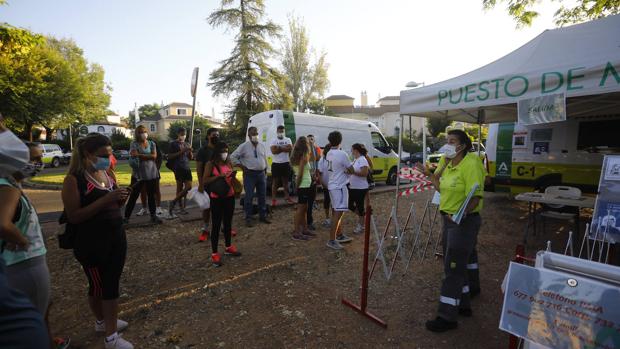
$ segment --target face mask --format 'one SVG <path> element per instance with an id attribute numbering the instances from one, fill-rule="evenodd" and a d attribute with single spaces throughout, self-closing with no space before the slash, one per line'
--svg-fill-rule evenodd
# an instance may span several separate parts
<path id="1" fill-rule="evenodd" d="M 110 161 L 109 157 L 97 157 L 97 159 L 96 161 L 93 165 L 96 170 L 107 170 L 110 166 Z"/>
<path id="2" fill-rule="evenodd" d="M 448 144 L 444 146 L 444 153 L 446 157 L 446 158 L 451 159 L 455 158 L 456 156 L 460 151 L 461 150 L 457 151 L 455 145 Z"/>
<path id="3" fill-rule="evenodd" d="M 9 130 L 0 133 L 0 174 L 11 175 L 15 172 L 19 171 L 25 167 L 29 163 L 30 157 L 30 153 L 28 147 L 16 136 Z"/>
<path id="4" fill-rule="evenodd" d="M 142 140 L 146 140 L 148 138 L 148 134 L 146 133 L 142 133 L 141 135 L 140 133 L 140 137 Z"/>
<path id="5" fill-rule="evenodd" d="M 219 137 L 217 136 L 213 136 L 211 139 L 211 143 L 215 145 L 216 144 L 219 142 Z"/>
<path id="6" fill-rule="evenodd" d="M 179 136 L 179 141 L 184 142 L 186 138 L 186 136 Z"/>
<path id="7" fill-rule="evenodd" d="M 252 142 L 257 143 L 258 141 L 258 135 L 253 135 L 255 136 L 251 136 L 250 138 Z"/>
<path id="8" fill-rule="evenodd" d="M 228 156 L 228 153 L 221 153 L 221 158 L 224 162 L 227 158 Z"/>
<path id="9" fill-rule="evenodd" d="M 281 139 L 284 137 L 284 133 L 280 132 L 278 132 L 277 135 L 278 138 Z"/>

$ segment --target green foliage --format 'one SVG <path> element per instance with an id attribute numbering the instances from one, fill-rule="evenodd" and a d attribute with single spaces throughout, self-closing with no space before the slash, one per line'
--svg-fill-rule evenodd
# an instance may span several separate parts
<path id="1" fill-rule="evenodd" d="M 158 115 L 159 111 L 163 106 L 157 103 L 150 104 L 145 104 L 139 107 L 138 106 L 138 111 L 140 119 L 147 117 L 152 117 Z M 128 123 L 131 128 L 135 128 L 135 114 L 134 110 L 128 112 Z"/>
<path id="2" fill-rule="evenodd" d="M 571 1 L 571 5 L 568 7 L 561 5 L 554 15 L 554 21 L 556 25 L 561 26 L 568 24 L 582 22 L 620 13 L 620 0 L 578 0 L 576 1 Z M 494 8 L 498 2 L 506 2 L 509 15 L 513 17 L 516 22 L 518 27 L 531 26 L 533 21 L 540 14 L 532 9 L 542 1 L 538 0 L 482 0 L 483 6 L 485 10 Z M 561 3 L 565 0 L 552 0 Z"/>
<path id="3" fill-rule="evenodd" d="M 110 137 L 111 143 L 112 141 L 112 146 L 114 150 L 128 150 L 130 149 L 130 145 L 133 140 L 133 139 L 126 137 L 124 133 L 118 132 L 113 132 L 113 133 Z"/>
<path id="4" fill-rule="evenodd" d="M 208 123 L 206 119 L 200 117 L 196 117 L 194 123 L 194 130 L 199 129 L 201 130 L 200 134 L 194 132 L 193 148 L 198 149 L 200 144 L 199 137 L 203 140 L 203 143 L 206 136 L 206 130 L 211 127 Z M 177 138 L 178 130 L 181 128 L 185 128 L 187 131 L 187 142 L 189 142 L 190 137 L 189 133 L 191 128 L 191 120 L 178 121 L 171 123 L 168 132 L 168 137 L 171 141 Z"/>
<path id="5" fill-rule="evenodd" d="M 326 62 L 326 54 L 324 51 L 316 57 L 315 51 L 310 46 L 306 28 L 300 18 L 289 17 L 289 31 L 288 36 L 283 40 L 282 47 L 283 53 L 281 63 L 283 71 L 282 71 L 285 81 L 284 85 L 285 89 L 284 93 L 291 96 L 294 110 L 299 111 L 309 111 L 314 112 L 325 108 L 317 102 L 322 100 L 325 93 L 329 86 L 328 73 L 327 74 L 328 66 Z"/>
<path id="6" fill-rule="evenodd" d="M 229 57 L 220 62 L 220 66 L 210 73 L 208 85 L 213 89 L 214 96 L 220 96 L 233 97 L 227 113 L 230 125 L 245 131 L 250 115 L 266 110 L 271 106 L 273 101 L 279 101 L 278 87 L 281 83 L 282 76 L 266 62 L 276 53 L 267 39 L 279 36 L 280 27 L 271 21 L 260 23 L 264 16 L 265 8 L 263 0 L 228 0 L 222 0 L 220 8 L 208 16 L 208 23 L 214 27 L 225 27 L 236 31 L 235 40 L 235 45 Z"/>
<path id="7" fill-rule="evenodd" d="M 452 122 L 447 119 L 448 118 L 442 117 L 439 117 L 435 118 L 427 118 L 426 125 L 429 132 L 431 136 L 436 137 L 441 133 L 445 132 L 446 127 L 450 126 Z"/>
<path id="8" fill-rule="evenodd" d="M 4 24 L 0 24 L 0 110 L 7 120 L 7 125 L 14 130 L 22 133 L 25 138 L 30 139 L 33 125 L 41 125 L 50 132 L 58 128 L 65 128 L 72 124 L 93 122 L 103 117 L 110 100 L 109 87 L 105 85 L 103 68 L 96 64 L 91 64 L 84 58 L 82 50 L 71 40 L 46 37 Z"/>
<path id="9" fill-rule="evenodd" d="M 414 137 L 412 141 L 408 138 L 408 134 L 403 135 L 402 142 L 403 147 L 403 151 L 410 153 L 413 153 L 422 151 L 422 145 L 421 141 L 419 137 Z M 398 152 L 398 136 L 388 136 L 390 137 L 385 137 L 388 142 L 392 145 L 395 152 Z"/>

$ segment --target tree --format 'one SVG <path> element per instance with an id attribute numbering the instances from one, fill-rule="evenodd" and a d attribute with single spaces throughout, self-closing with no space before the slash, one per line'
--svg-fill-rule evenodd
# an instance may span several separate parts
<path id="1" fill-rule="evenodd" d="M 557 26 L 601 18 L 606 16 L 620 13 L 620 0 L 576 0 L 568 7 L 561 5 L 554 15 L 554 21 Z M 508 2 L 507 9 L 510 16 L 514 17 L 518 27 L 526 26 L 530 26 L 535 18 L 540 14 L 532 9 L 539 4 L 541 0 L 482 0 L 483 6 L 485 10 L 494 8 L 498 2 Z M 563 4 L 564 0 L 552 0 Z"/>
<path id="2" fill-rule="evenodd" d="M 322 52 L 318 57 L 314 57 L 315 55 L 314 49 L 310 47 L 306 28 L 300 18 L 289 17 L 289 31 L 288 36 L 283 41 L 282 46 L 283 54 L 281 63 L 285 80 L 286 93 L 291 95 L 294 108 L 297 111 L 314 111 L 321 108 L 324 112 L 324 106 L 321 104 L 323 97 L 329 86 L 328 73 L 328 65 L 326 61 L 326 53 Z"/>
<path id="3" fill-rule="evenodd" d="M 446 127 L 450 126 L 451 122 L 450 120 L 449 120 L 445 117 L 439 117 L 435 118 L 427 118 L 427 120 L 426 125 L 429 132 L 433 137 L 436 137 L 441 133 L 445 132 L 446 128 Z"/>
<path id="4" fill-rule="evenodd" d="M 142 119 L 146 117 L 152 117 L 158 115 L 159 111 L 163 106 L 157 103 L 153 103 L 151 104 L 144 104 L 138 108 L 139 118 Z M 136 127 L 135 113 L 134 110 L 128 112 L 128 123 L 131 129 Z"/>
<path id="5" fill-rule="evenodd" d="M 104 116 L 110 100 L 109 88 L 104 81 L 104 71 L 101 66 L 89 63 L 83 56 L 83 52 L 72 40 L 47 38 L 24 29 L 17 28 L 4 24 L 0 26 L 0 36 L 2 44 L 0 48 L 0 110 L 8 120 L 7 125 L 27 138 L 32 139 L 32 129 L 34 125 L 42 125 L 50 135 L 55 128 L 67 127 L 71 124 L 88 122 L 97 120 Z"/>
<path id="6" fill-rule="evenodd" d="M 264 16 L 265 8 L 263 0 L 238 0 L 238 6 L 236 0 L 222 0 L 220 8 L 208 16 L 208 22 L 211 26 L 237 30 L 234 47 L 229 58 L 222 60 L 219 67 L 210 73 L 208 86 L 212 87 L 214 96 L 223 96 L 232 98 L 232 102 L 227 113 L 231 126 L 242 130 L 246 128 L 249 117 L 258 112 L 266 110 L 270 106 L 271 101 L 279 99 L 277 87 L 282 78 L 280 74 L 267 63 L 268 58 L 274 54 L 274 49 L 267 40 L 273 37 L 279 37 L 280 27 L 271 21 L 260 23 Z"/>
<path id="7" fill-rule="evenodd" d="M 200 135 L 195 131 L 193 144 L 193 148 L 196 149 L 199 147 L 201 142 L 199 138 L 204 141 L 204 137 L 206 137 L 206 130 L 211 127 L 207 121 L 207 120 L 201 117 L 196 117 L 194 123 L 194 130 L 200 129 Z M 191 120 L 186 120 L 182 121 L 178 121 L 171 123 L 168 132 L 168 137 L 171 141 L 177 138 L 178 130 L 181 128 L 185 128 L 187 133 L 187 140 L 189 143 L 189 133 L 191 129 L 192 124 Z"/>

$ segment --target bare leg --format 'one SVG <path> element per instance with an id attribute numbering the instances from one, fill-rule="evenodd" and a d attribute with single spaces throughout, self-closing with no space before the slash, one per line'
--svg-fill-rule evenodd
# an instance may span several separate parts
<path id="1" fill-rule="evenodd" d="M 112 300 L 101 300 L 101 308 L 103 313 L 103 317 L 105 322 L 106 336 L 109 336 L 117 332 L 118 307 L 118 299 Z"/>
<path id="2" fill-rule="evenodd" d="M 101 321 L 105 318 L 104 317 L 102 309 L 102 303 L 101 298 L 89 296 L 88 299 L 89 305 L 91 310 L 95 316 L 96 320 Z"/>
<path id="3" fill-rule="evenodd" d="M 337 233 L 340 231 L 341 228 L 340 225 L 344 212 L 334 210 L 333 212 L 331 225 L 330 234 L 330 239 L 335 241 Z"/>

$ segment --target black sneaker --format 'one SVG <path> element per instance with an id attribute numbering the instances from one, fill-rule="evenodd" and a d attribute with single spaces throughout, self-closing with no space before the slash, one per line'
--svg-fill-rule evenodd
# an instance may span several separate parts
<path id="1" fill-rule="evenodd" d="M 261 218 L 258 220 L 262 223 L 267 224 L 271 224 L 271 220 L 270 222 L 267 218 Z"/>
<path id="2" fill-rule="evenodd" d="M 455 329 L 458 327 L 458 323 L 455 321 L 448 321 L 438 316 L 436 319 L 427 321 L 426 323 L 426 327 L 429 331 L 436 332 L 444 332 L 450 330 Z"/>
<path id="3" fill-rule="evenodd" d="M 469 308 L 459 308 L 459 312 L 458 310 L 459 315 L 466 317 L 471 317 L 473 314 L 471 309 Z"/>

